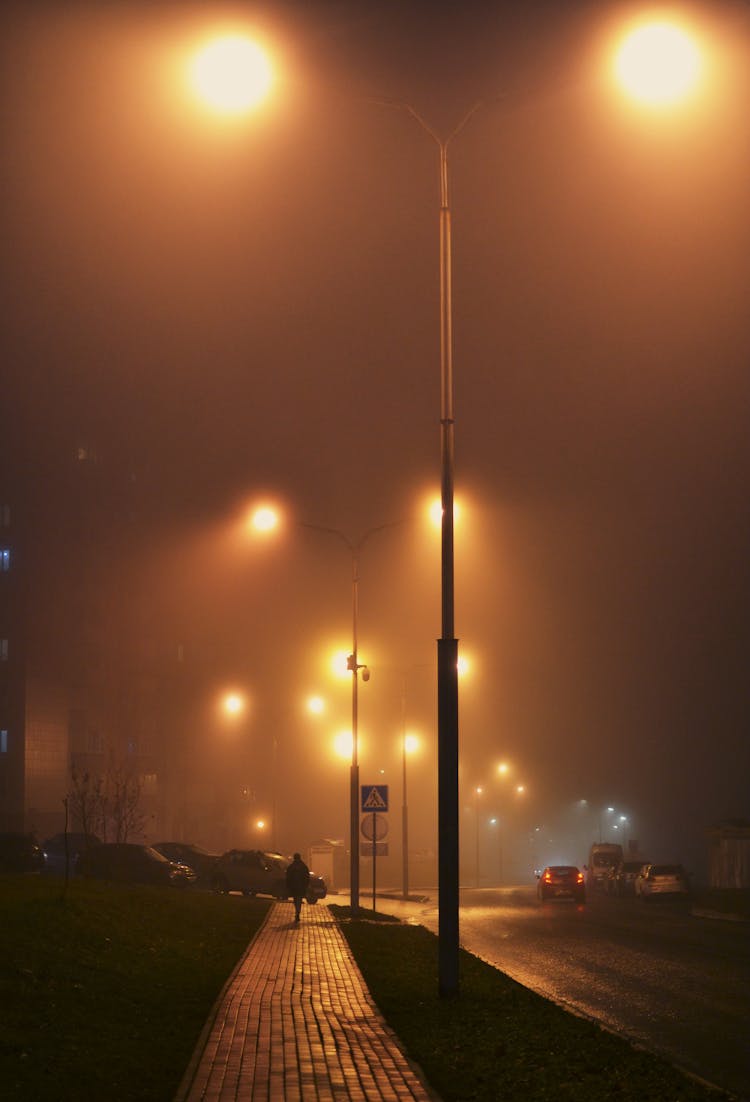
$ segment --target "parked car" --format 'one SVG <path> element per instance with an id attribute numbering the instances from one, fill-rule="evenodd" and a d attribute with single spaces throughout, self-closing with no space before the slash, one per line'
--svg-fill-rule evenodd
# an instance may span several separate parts
<path id="1" fill-rule="evenodd" d="M 64 876 L 66 872 L 66 865 L 70 876 L 76 872 L 78 858 L 94 846 L 100 845 L 101 841 L 97 835 L 83 832 L 61 832 L 45 840 L 42 844 L 42 848 L 44 859 L 44 873 Z"/>
<path id="2" fill-rule="evenodd" d="M 608 884 L 609 892 L 619 897 L 633 895 L 635 891 L 635 881 L 644 863 L 642 860 L 619 862 Z"/>
<path id="3" fill-rule="evenodd" d="M 677 896 L 684 897 L 689 894 L 688 877 L 681 864 L 645 864 L 640 870 L 635 880 L 635 895 L 645 902 L 658 896 Z"/>
<path id="4" fill-rule="evenodd" d="M 187 886 L 197 879 L 195 871 L 187 865 L 171 861 L 150 846 L 132 843 L 102 843 L 79 857 L 78 870 L 85 876 L 97 879 L 128 883 L 157 884 L 172 886 Z"/>
<path id="5" fill-rule="evenodd" d="M 41 871 L 44 865 L 44 857 L 42 851 L 33 834 L 20 832 L 2 832 L 0 836 L 0 872 L 11 873 L 37 873 Z"/>
<path id="6" fill-rule="evenodd" d="M 537 888 L 538 899 L 543 902 L 549 899 L 561 899 L 568 898 L 583 903 L 586 898 L 586 891 L 583 873 L 576 866 L 548 866 L 542 872 L 539 877 Z"/>
<path id="7" fill-rule="evenodd" d="M 211 885 L 213 875 L 219 856 L 208 852 L 200 846 L 192 843 L 174 842 L 159 842 L 152 845 L 154 849 L 170 860 L 187 865 L 195 871 L 198 883 Z"/>
<path id="8" fill-rule="evenodd" d="M 252 850 L 229 850 L 219 858 L 214 868 L 212 884 L 215 891 L 222 892 L 239 891 L 248 896 L 269 895 L 279 899 L 288 899 L 286 884 L 286 869 L 291 860 L 281 854 Z M 311 873 L 307 897 L 308 903 L 315 903 L 327 894 L 326 884 L 321 877 Z"/>

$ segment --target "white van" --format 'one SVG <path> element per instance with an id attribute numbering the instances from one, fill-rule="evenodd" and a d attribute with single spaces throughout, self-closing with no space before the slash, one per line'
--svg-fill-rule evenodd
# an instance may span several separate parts
<path id="1" fill-rule="evenodd" d="M 587 868 L 587 883 L 589 887 L 601 890 L 606 886 L 605 882 L 612 876 L 619 863 L 623 860 L 623 849 L 621 845 L 612 843 L 600 843 L 591 844 Z"/>

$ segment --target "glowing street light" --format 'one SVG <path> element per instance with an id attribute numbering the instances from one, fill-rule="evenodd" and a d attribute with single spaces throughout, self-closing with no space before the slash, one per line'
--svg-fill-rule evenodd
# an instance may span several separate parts
<path id="1" fill-rule="evenodd" d="M 443 508 L 440 498 L 438 497 L 431 502 L 428 510 L 431 523 L 439 532 L 442 526 Z M 453 507 L 453 512 L 454 524 L 459 520 L 461 512 L 460 504 L 454 500 Z"/>
<path id="2" fill-rule="evenodd" d="M 484 791 L 483 786 L 476 786 L 473 793 L 474 797 L 475 823 L 475 867 L 476 887 L 480 887 L 480 861 L 479 857 L 480 847 L 480 836 L 479 799 L 482 795 Z"/>
<path id="3" fill-rule="evenodd" d="M 190 82 L 197 97 L 212 110 L 220 114 L 234 116 L 243 114 L 257 107 L 267 96 L 273 83 L 274 75 L 270 59 L 262 47 L 252 39 L 240 34 L 232 34 L 215 38 L 204 46 L 193 59 L 189 71 Z"/>
<path id="4" fill-rule="evenodd" d="M 349 663 L 349 651 L 345 649 L 340 649 L 333 653 L 330 660 L 330 667 L 331 671 L 335 677 L 348 680 L 351 673 L 351 669 Z"/>
<path id="5" fill-rule="evenodd" d="M 630 98 L 643 105 L 655 108 L 668 108 L 687 98 L 696 90 L 701 77 L 703 65 L 702 55 L 694 38 L 683 28 L 672 22 L 664 20 L 654 20 L 640 24 L 630 31 L 621 42 L 614 59 L 614 75 L 620 86 Z"/>
<path id="6" fill-rule="evenodd" d="M 326 707 L 325 701 L 322 697 L 315 695 L 309 697 L 306 704 L 307 710 L 310 714 L 318 716 L 324 714 Z"/>
<path id="7" fill-rule="evenodd" d="M 333 743 L 334 752 L 339 757 L 345 760 L 352 758 L 354 741 L 352 733 L 349 729 L 338 733 L 334 736 Z"/>
<path id="8" fill-rule="evenodd" d="M 279 528 L 281 522 L 279 510 L 274 506 L 267 504 L 262 504 L 254 507 L 249 514 L 247 520 L 247 526 L 251 533 L 264 535 L 273 532 Z"/>
<path id="9" fill-rule="evenodd" d="M 243 693 L 235 691 L 230 691 L 225 694 L 222 699 L 221 704 L 222 709 L 227 716 L 234 718 L 243 714 L 246 709 L 246 699 Z"/>

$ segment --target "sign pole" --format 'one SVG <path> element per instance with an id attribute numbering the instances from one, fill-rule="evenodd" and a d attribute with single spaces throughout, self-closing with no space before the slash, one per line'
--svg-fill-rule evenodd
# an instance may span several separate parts
<path id="1" fill-rule="evenodd" d="M 372 812 L 372 836 L 373 840 L 372 845 L 373 849 L 372 864 L 372 876 L 373 894 L 372 905 L 373 915 L 376 911 L 376 854 L 377 856 L 376 812 Z"/>

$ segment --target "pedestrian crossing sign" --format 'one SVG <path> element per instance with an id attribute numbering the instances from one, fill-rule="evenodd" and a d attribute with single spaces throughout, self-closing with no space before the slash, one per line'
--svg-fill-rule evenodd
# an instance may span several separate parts
<path id="1" fill-rule="evenodd" d="M 388 785 L 361 785 L 361 812 L 388 812 Z"/>

